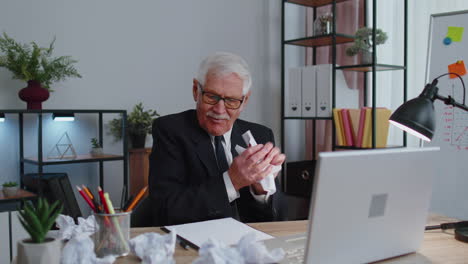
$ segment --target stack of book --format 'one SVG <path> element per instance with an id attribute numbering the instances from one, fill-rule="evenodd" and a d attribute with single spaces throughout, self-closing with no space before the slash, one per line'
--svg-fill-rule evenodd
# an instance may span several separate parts
<path id="1" fill-rule="evenodd" d="M 333 109 L 333 118 L 336 129 L 336 138 L 338 146 L 344 146 L 360 148 L 372 148 L 373 134 L 372 128 L 373 126 L 373 115 L 371 107 L 364 107 L 360 109 L 341 109 L 337 108 Z M 387 146 L 387 141 L 389 125 L 389 118 L 391 114 L 391 110 L 384 108 L 375 108 L 376 114 L 376 129 L 375 133 L 376 139 L 376 148 L 383 148 Z"/>

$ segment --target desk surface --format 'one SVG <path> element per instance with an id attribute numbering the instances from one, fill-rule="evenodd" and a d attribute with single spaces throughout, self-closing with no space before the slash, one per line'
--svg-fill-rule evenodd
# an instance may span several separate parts
<path id="1" fill-rule="evenodd" d="M 461 263 L 468 263 L 468 243 L 463 243 L 454 239 L 453 230 L 448 231 L 434 230 L 425 232 L 424 239 L 420 249 L 415 253 L 383 261 L 378 263 L 410 263 L 414 264 L 421 263 L 442 263 L 446 264 Z M 304 232 L 307 230 L 307 220 L 302 221 L 290 221 L 280 222 L 258 223 L 248 224 L 252 227 L 275 236 L 281 236 Z M 185 250 L 178 245 L 176 245 L 175 257 L 176 263 L 191 263 L 198 256 L 198 252 L 193 249 Z M 132 228 L 131 235 L 133 237 L 143 233 L 150 232 L 164 233 L 160 228 L 154 227 L 149 228 Z M 453 221 L 453 219 L 440 216 L 432 215 L 429 219 L 428 224 L 433 225 L 445 222 Z M 139 259 L 135 256 L 131 255 L 126 257 L 118 259 L 115 263 L 123 264 L 130 263 L 140 263 Z"/>

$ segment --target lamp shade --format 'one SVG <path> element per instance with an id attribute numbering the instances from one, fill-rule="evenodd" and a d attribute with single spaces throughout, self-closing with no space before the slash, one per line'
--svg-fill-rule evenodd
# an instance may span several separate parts
<path id="1" fill-rule="evenodd" d="M 420 96 L 408 101 L 399 107 L 390 117 L 390 123 L 409 133 L 422 139 L 426 141 L 431 141 L 434 134 L 435 126 L 435 112 L 432 100 L 424 96 Z"/>

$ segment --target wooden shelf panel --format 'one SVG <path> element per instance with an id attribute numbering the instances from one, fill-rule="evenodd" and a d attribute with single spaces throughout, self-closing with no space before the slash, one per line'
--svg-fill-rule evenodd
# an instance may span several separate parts
<path id="1" fill-rule="evenodd" d="M 310 7 L 318 7 L 326 5 L 329 5 L 333 3 L 333 0 L 287 0 L 284 2 L 300 5 Z M 348 1 L 350 0 L 336 0 L 337 3 Z"/>
<path id="2" fill-rule="evenodd" d="M 41 164 L 46 165 L 58 164 L 79 163 L 93 162 L 104 161 L 119 160 L 123 160 L 125 156 L 121 155 L 105 154 L 100 155 L 82 154 L 83 155 L 78 155 L 74 158 L 54 159 L 44 158 Z M 38 164 L 39 164 L 39 162 L 38 157 L 28 157 L 23 160 L 27 163 Z"/>
<path id="3" fill-rule="evenodd" d="M 284 117 L 284 119 L 289 120 L 332 120 L 332 117 Z"/>
<path id="4" fill-rule="evenodd" d="M 15 196 L 11 196 L 5 197 L 3 191 L 0 191 L 0 203 L 5 202 L 10 202 L 12 201 L 26 199 L 36 197 L 36 194 L 30 192 L 22 189 L 18 189 L 17 193 Z"/>
<path id="5" fill-rule="evenodd" d="M 355 150 L 372 149 L 374 148 L 365 148 L 364 148 L 352 146 L 344 146 L 336 145 L 335 148 L 338 149 L 342 149 Z M 397 148 L 401 148 L 405 146 L 399 145 L 387 145 L 386 147 L 379 148 L 375 148 L 376 149 L 380 149 Z"/>
<path id="6" fill-rule="evenodd" d="M 360 65 L 355 65 L 337 66 L 336 69 L 339 70 L 353 71 L 362 72 L 372 72 L 372 64 L 362 64 Z M 385 71 L 398 70 L 402 70 L 406 69 L 406 67 L 397 65 L 377 64 L 376 65 L 376 71 Z"/>
<path id="7" fill-rule="evenodd" d="M 327 34 L 329 35 L 318 36 L 308 37 L 296 39 L 288 40 L 284 42 L 284 44 L 302 46 L 309 47 L 330 46 L 332 45 L 333 41 L 333 34 Z M 349 43 L 354 41 L 354 37 L 350 35 L 340 34 L 336 33 L 336 44 L 340 44 Z"/>

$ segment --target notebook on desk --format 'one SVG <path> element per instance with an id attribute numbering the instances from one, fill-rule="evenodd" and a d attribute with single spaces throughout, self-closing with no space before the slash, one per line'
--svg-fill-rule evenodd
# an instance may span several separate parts
<path id="1" fill-rule="evenodd" d="M 320 153 L 315 175 L 310 207 L 308 233 L 263 241 L 269 249 L 280 247 L 284 248 L 288 256 L 282 263 L 368 263 L 414 252 L 418 249 L 422 241 L 429 207 L 438 148 L 394 148 L 396 149 L 364 150 Z"/>

